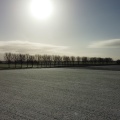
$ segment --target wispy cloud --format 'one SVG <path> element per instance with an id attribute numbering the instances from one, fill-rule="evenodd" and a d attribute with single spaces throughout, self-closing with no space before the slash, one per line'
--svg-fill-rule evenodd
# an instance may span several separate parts
<path id="1" fill-rule="evenodd" d="M 45 44 L 33 42 L 27 41 L 0 41 L 0 54 L 2 54 L 6 52 L 21 53 L 37 54 L 60 54 L 65 53 L 64 51 L 70 47 L 64 46 L 60 46 Z"/>
<path id="2" fill-rule="evenodd" d="M 106 40 L 102 41 L 94 42 L 90 45 L 89 44 L 89 48 L 120 48 L 120 39 L 112 39 L 110 40 Z"/>

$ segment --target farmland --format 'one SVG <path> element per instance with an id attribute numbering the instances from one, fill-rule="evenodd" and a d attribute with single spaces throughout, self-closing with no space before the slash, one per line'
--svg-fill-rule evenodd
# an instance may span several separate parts
<path id="1" fill-rule="evenodd" d="M 48 68 L 36 69 L 32 69 L 8 70 L 1 70 L 0 73 L 0 120 L 58 120 L 120 120 L 120 71 L 97 70 L 85 69 L 63 68 Z"/>

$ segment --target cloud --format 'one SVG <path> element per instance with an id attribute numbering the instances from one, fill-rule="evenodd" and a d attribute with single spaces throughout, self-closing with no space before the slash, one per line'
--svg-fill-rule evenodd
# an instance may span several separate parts
<path id="1" fill-rule="evenodd" d="M 90 45 L 89 44 L 89 48 L 120 48 L 120 39 L 110 39 L 112 40 L 107 40 L 95 42 Z"/>
<path id="2" fill-rule="evenodd" d="M 63 52 L 69 48 L 66 46 L 60 46 L 45 44 L 33 42 L 25 41 L 0 41 L 0 54 L 4 54 L 6 52 L 18 53 L 22 53 L 27 54 L 25 53 L 34 54 L 60 54 L 65 53 Z"/>

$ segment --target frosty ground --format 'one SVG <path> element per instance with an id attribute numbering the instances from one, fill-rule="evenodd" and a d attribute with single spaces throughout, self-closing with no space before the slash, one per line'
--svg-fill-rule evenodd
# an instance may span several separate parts
<path id="1" fill-rule="evenodd" d="M 10 70 L 6 70 L 0 71 L 0 120 L 119 120 L 120 118 L 120 71 L 97 70 L 85 69 L 61 68 L 47 68 L 43 69 L 38 69 Z"/>

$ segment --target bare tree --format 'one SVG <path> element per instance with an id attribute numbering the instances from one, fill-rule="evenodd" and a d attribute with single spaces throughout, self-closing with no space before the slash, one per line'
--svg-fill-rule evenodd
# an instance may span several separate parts
<path id="1" fill-rule="evenodd" d="M 79 56 L 77 57 L 76 58 L 78 65 L 80 64 L 81 58 Z"/>
<path id="2" fill-rule="evenodd" d="M 120 61 L 119 59 L 115 62 L 119 65 L 120 65 Z"/>
<path id="3" fill-rule="evenodd" d="M 86 57 L 82 57 L 82 60 L 83 64 L 86 64 L 88 60 L 88 58 Z"/>
<path id="4" fill-rule="evenodd" d="M 8 64 L 9 69 L 10 67 L 10 66 L 12 59 L 12 53 L 5 53 L 4 58 L 4 59 Z"/>
<path id="5" fill-rule="evenodd" d="M 91 64 L 96 64 L 97 60 L 97 58 L 95 57 L 91 57 L 89 61 L 90 61 Z"/>
<path id="6" fill-rule="evenodd" d="M 112 58 L 105 58 L 104 60 L 106 64 L 110 64 L 113 60 Z"/>
<path id="7" fill-rule="evenodd" d="M 62 57 L 58 55 L 57 57 L 58 67 L 60 65 L 61 66 L 62 61 Z"/>
<path id="8" fill-rule="evenodd" d="M 63 56 L 62 58 L 63 62 L 63 66 L 67 65 L 66 64 L 66 56 Z"/>
<path id="9" fill-rule="evenodd" d="M 43 55 L 42 57 L 44 66 L 48 67 L 47 66 L 47 55 Z"/>
<path id="10" fill-rule="evenodd" d="M 70 57 L 68 56 L 63 56 L 63 60 L 64 66 L 69 66 L 70 61 Z"/>
<path id="11" fill-rule="evenodd" d="M 23 67 L 23 63 L 25 60 L 25 55 L 23 54 L 19 54 L 18 57 L 18 59 L 21 65 L 21 69 Z"/>
<path id="12" fill-rule="evenodd" d="M 42 62 L 43 60 L 42 55 L 40 55 L 38 56 L 39 64 L 41 64 L 41 68 L 42 66 Z"/>
<path id="13" fill-rule="evenodd" d="M 35 57 L 33 55 L 29 55 L 29 60 L 32 66 L 33 69 Z"/>
<path id="14" fill-rule="evenodd" d="M 53 54 L 52 59 L 55 67 L 56 65 L 59 66 L 62 61 L 62 57 L 58 55 L 54 55 Z"/>
<path id="15" fill-rule="evenodd" d="M 52 57 L 49 55 L 47 55 L 47 61 L 48 67 L 51 67 L 52 61 Z"/>
<path id="16" fill-rule="evenodd" d="M 37 69 L 39 66 L 39 55 L 35 55 L 35 61 L 37 65 Z"/>
<path id="17" fill-rule="evenodd" d="M 29 61 L 29 54 L 25 54 L 25 59 L 27 66 L 28 69 Z"/>
<path id="18" fill-rule="evenodd" d="M 19 59 L 19 55 L 17 54 L 12 54 L 12 59 L 15 64 L 15 69 L 17 64 L 17 63 Z"/>
<path id="19" fill-rule="evenodd" d="M 29 62 L 34 68 L 34 64 L 38 66 L 36 67 L 39 67 L 41 63 L 41 67 L 51 67 L 53 64 L 54 68 L 56 65 L 57 67 L 59 66 L 63 66 L 78 65 L 78 67 L 81 61 L 84 64 L 89 64 L 87 63 L 96 64 L 111 64 L 113 63 L 113 59 L 112 58 L 108 58 L 92 57 L 91 58 L 85 57 L 78 57 L 80 56 L 76 57 L 72 56 L 71 57 L 67 56 L 51 55 L 37 55 L 21 54 L 5 53 L 4 56 L 4 60 L 5 60 L 7 64 L 8 62 L 8 67 L 10 68 L 12 63 L 16 64 L 15 65 L 15 68 L 17 68 L 17 64 L 18 62 L 21 66 L 21 68 L 23 67 L 23 63 L 27 64 L 27 69 L 29 65 Z M 116 61 L 116 63 L 119 63 L 119 61 Z M 42 66 L 43 65 L 45 66 Z"/>
<path id="20" fill-rule="evenodd" d="M 41 67 L 40 66 L 40 63 L 42 68 L 42 64 L 43 58 L 42 60 L 42 55 L 38 55 L 40 54 L 36 55 L 35 54 L 34 60 L 35 60 L 37 64 L 37 68 Z"/>
<path id="21" fill-rule="evenodd" d="M 56 63 L 57 59 L 56 55 L 52 55 L 52 57 L 53 65 L 56 66 Z"/>
<path id="22" fill-rule="evenodd" d="M 103 59 L 99 57 L 97 58 L 96 59 L 96 60 L 98 64 L 102 64 L 103 63 Z"/>
<path id="23" fill-rule="evenodd" d="M 71 63 L 72 61 L 72 66 L 74 66 L 75 58 L 76 57 L 72 56 L 70 58 Z"/>

